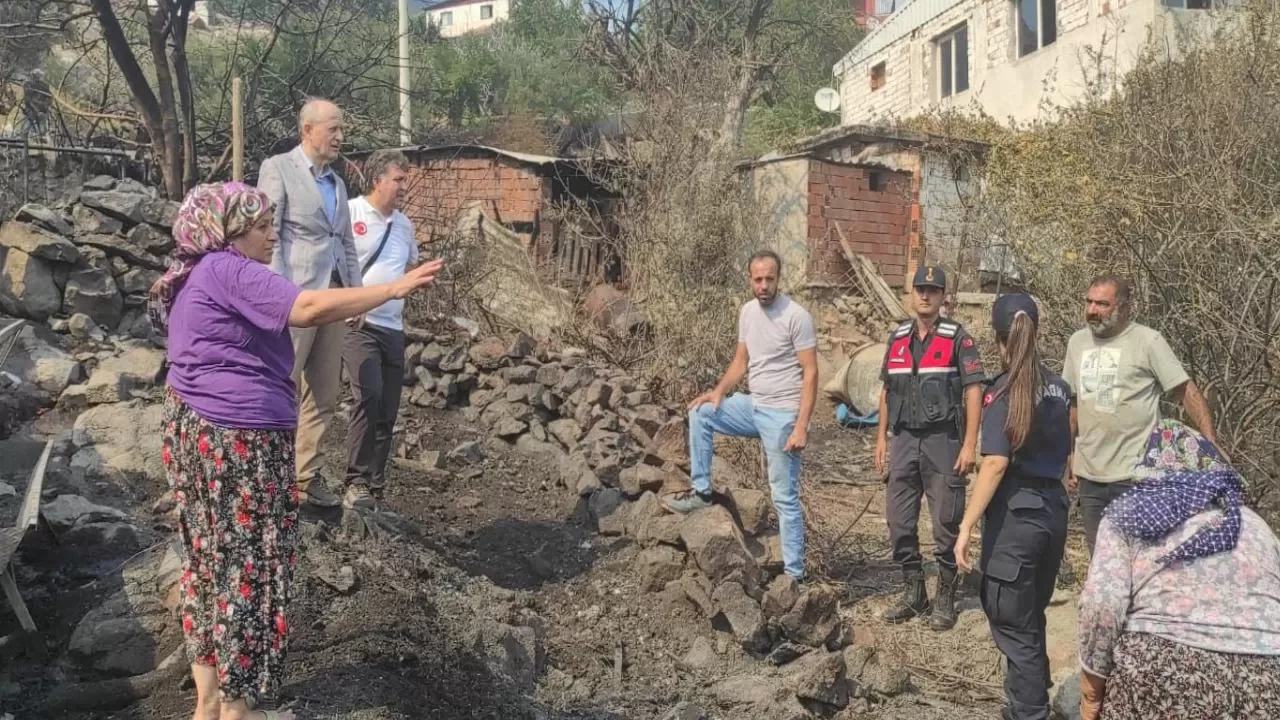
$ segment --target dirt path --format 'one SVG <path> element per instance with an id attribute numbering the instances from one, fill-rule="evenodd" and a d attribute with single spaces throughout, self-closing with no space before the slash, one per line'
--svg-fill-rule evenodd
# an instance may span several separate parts
<path id="1" fill-rule="evenodd" d="M 340 513 L 310 515 L 298 571 L 292 649 L 280 701 L 291 703 L 301 718 L 399 719 L 404 718 L 629 718 L 658 720 L 682 701 L 693 702 L 714 718 L 732 717 L 718 703 L 716 683 L 727 678 L 749 677 L 762 666 L 687 605 L 641 588 L 636 564 L 639 548 L 626 539 L 597 536 L 575 494 L 558 486 L 555 463 L 492 439 L 457 413 L 408 407 L 401 431 L 419 436 L 425 449 L 446 452 L 469 440 L 478 442 L 485 458 L 475 463 L 450 462 L 441 470 L 395 465 L 384 505 L 399 515 L 404 536 L 379 542 L 345 543 L 336 531 Z M 897 572 L 888 562 L 881 487 L 869 469 L 869 434 L 818 422 L 804 477 L 812 566 L 842 589 L 842 614 L 854 623 L 856 641 L 892 651 L 912 670 L 917 691 L 842 717 L 922 719 L 991 716 L 999 700 L 1002 668 L 972 591 L 966 594 L 958 628 L 939 636 L 917 623 L 888 628 L 874 619 L 897 591 Z M 523 686 L 495 673 L 477 647 L 476 617 L 508 627 L 537 627 L 545 655 L 542 674 Z M 169 685 L 125 711 L 78 716 L 137 719 L 186 718 L 194 701 L 190 688 Z M 1054 673 L 1069 666 L 1074 656 L 1074 602 L 1065 592 L 1050 611 Z M 342 592 L 320 577 L 350 567 L 355 586 Z M 694 664 L 688 658 L 698 644 L 713 650 Z M 341 448 L 344 428 L 336 427 L 330 447 Z M 335 477 L 339 458 L 330 458 Z"/>

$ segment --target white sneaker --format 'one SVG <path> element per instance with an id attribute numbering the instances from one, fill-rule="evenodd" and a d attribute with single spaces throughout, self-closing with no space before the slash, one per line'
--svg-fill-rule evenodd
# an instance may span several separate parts
<path id="1" fill-rule="evenodd" d="M 376 506 L 376 501 L 365 485 L 356 485 L 354 484 L 349 486 L 344 495 L 342 502 L 343 507 L 347 509 L 370 509 Z"/>

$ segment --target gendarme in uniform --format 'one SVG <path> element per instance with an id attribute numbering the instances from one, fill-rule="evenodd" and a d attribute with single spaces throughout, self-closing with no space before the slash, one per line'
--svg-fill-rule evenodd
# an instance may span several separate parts
<path id="1" fill-rule="evenodd" d="M 1064 379 L 1041 366 L 1042 382 L 1029 429 L 1021 447 L 1013 450 L 1005 427 L 1009 413 L 1008 375 L 1000 375 L 984 395 L 981 434 L 981 455 L 1007 457 L 1009 464 L 983 514 L 981 569 L 982 577 L 981 600 L 995 643 L 1008 660 L 1005 687 L 1007 705 L 1002 716 L 1007 720 L 1046 720 L 1049 716 L 1049 670 L 1044 612 L 1052 596 L 1065 545 L 1069 501 L 1063 482 L 1071 449 L 1069 411 L 1074 395 Z M 1005 295 L 998 299 L 993 313 L 996 332 L 1007 334 L 1016 313 L 1023 312 L 1038 326 L 1038 311 L 1028 295 Z"/>
<path id="2" fill-rule="evenodd" d="M 940 317 L 922 338 L 920 320 L 905 321 L 893 331 L 882 369 L 887 411 L 887 428 L 890 433 L 886 514 L 894 561 L 902 567 L 906 589 L 901 603 L 885 612 L 884 620 L 898 623 L 929 612 L 930 604 L 924 581 L 917 529 L 922 495 L 928 497 L 939 576 L 939 608 L 934 626 L 942 631 L 954 625 L 954 595 L 956 588 L 956 566 L 953 550 L 965 506 L 966 477 L 955 470 L 964 435 L 964 388 L 987 380 L 976 344 L 959 323 Z M 946 288 L 946 276 L 939 267 L 921 267 L 914 277 L 913 288 Z"/>

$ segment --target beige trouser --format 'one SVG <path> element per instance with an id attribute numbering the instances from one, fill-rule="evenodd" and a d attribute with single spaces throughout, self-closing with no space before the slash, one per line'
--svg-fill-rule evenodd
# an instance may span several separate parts
<path id="1" fill-rule="evenodd" d="M 311 480 L 322 470 L 324 457 L 322 438 L 333 416 L 339 395 L 342 355 L 347 326 L 343 321 L 328 325 L 310 328 L 295 328 L 291 330 L 295 356 L 293 377 L 298 389 L 300 405 L 296 441 L 297 481 L 300 490 L 305 491 Z"/>

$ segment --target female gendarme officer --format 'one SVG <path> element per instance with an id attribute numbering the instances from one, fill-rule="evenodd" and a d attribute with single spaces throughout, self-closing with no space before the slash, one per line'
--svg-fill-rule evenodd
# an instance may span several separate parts
<path id="1" fill-rule="evenodd" d="M 1046 648 L 1045 611 L 1053 591 L 1067 536 L 1068 498 L 1062 481 L 1071 449 L 1068 414 L 1073 395 L 1065 381 L 1042 366 L 1036 343 L 1038 312 L 1034 301 L 1024 293 L 999 296 L 994 305 L 992 323 L 1005 369 L 984 396 L 980 449 L 982 462 L 955 549 L 958 567 L 967 572 L 973 568 L 967 554 L 970 535 L 980 515 L 983 519 L 981 568 L 983 575 L 981 601 L 996 644 L 1007 659 L 1005 720 L 1043 720 L 1048 718 L 1050 674 Z"/>

